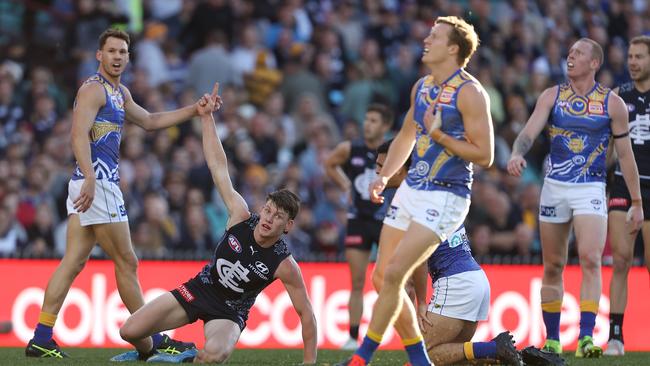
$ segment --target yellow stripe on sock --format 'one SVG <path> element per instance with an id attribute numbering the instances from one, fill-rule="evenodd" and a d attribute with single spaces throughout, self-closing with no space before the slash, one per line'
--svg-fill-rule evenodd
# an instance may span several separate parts
<path id="1" fill-rule="evenodd" d="M 379 344 L 381 344 L 382 339 L 382 335 L 381 335 L 370 330 L 368 330 L 366 334 L 367 337 Z"/>
<path id="2" fill-rule="evenodd" d="M 473 343 L 471 342 L 465 342 L 463 346 L 464 350 L 465 358 L 468 360 L 473 360 L 475 359 L 473 349 Z"/>
<path id="3" fill-rule="evenodd" d="M 562 305 L 562 301 L 560 300 L 556 300 L 550 302 L 542 303 L 541 306 L 542 310 L 548 312 L 552 312 L 557 313 L 561 312 Z"/>
<path id="4" fill-rule="evenodd" d="M 582 300 L 580 303 L 580 310 L 583 311 L 595 313 L 597 314 L 598 313 L 598 309 L 599 307 L 597 302 L 592 300 Z"/>
<path id="5" fill-rule="evenodd" d="M 423 337 L 421 335 L 417 336 L 417 337 L 409 339 L 402 339 L 402 343 L 406 348 L 406 346 L 410 346 L 418 343 L 422 341 L 423 339 Z"/>
<path id="6" fill-rule="evenodd" d="M 38 322 L 44 325 L 49 327 L 53 327 L 55 324 L 57 317 L 57 315 L 44 312 L 40 312 Z"/>

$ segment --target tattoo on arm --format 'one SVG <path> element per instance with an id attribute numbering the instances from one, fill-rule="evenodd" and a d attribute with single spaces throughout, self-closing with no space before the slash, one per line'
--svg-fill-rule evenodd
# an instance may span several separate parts
<path id="1" fill-rule="evenodd" d="M 516 139 L 513 145 L 513 154 L 525 155 L 529 150 L 531 147 L 533 142 L 529 137 L 522 134 L 519 134 L 519 135 Z"/>

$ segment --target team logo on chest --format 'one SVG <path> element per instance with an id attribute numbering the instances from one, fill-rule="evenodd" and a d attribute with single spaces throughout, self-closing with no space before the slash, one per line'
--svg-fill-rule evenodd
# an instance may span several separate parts
<path id="1" fill-rule="evenodd" d="M 219 258 L 216 263 L 216 269 L 219 276 L 219 282 L 225 287 L 242 294 L 244 291 L 240 286 L 240 282 L 250 282 L 248 275 L 250 271 L 243 266 L 239 260 L 234 263 L 231 262 L 222 258 Z"/>
<path id="2" fill-rule="evenodd" d="M 232 250 L 238 253 L 241 253 L 242 251 L 242 247 L 240 243 L 238 241 L 233 235 L 229 235 L 228 239 L 228 243 Z"/>
<path id="3" fill-rule="evenodd" d="M 633 143 L 637 145 L 644 145 L 646 140 L 650 140 L 650 114 L 637 114 L 635 120 L 630 122 L 629 128 L 630 130 L 630 137 Z"/>
<path id="4" fill-rule="evenodd" d="M 569 98 L 566 109 L 570 114 L 575 115 L 584 115 L 587 111 L 588 102 L 586 98 L 577 95 L 573 95 L 573 96 Z"/>

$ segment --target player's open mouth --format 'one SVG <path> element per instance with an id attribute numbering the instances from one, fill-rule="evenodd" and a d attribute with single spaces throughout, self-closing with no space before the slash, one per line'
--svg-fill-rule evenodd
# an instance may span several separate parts
<path id="1" fill-rule="evenodd" d="M 567 62 L 567 66 L 568 68 L 572 68 L 574 67 L 574 63 L 572 62 Z"/>
<path id="2" fill-rule="evenodd" d="M 423 50 L 423 54 L 425 55 L 429 52 L 429 48 L 426 48 L 426 46 Z"/>
<path id="3" fill-rule="evenodd" d="M 120 68 L 121 66 L 121 64 L 119 63 L 114 63 L 111 65 L 115 68 Z"/>
<path id="4" fill-rule="evenodd" d="M 262 224 L 262 226 L 266 231 L 267 229 L 267 231 L 271 229 L 271 228 L 270 226 L 266 224 Z"/>

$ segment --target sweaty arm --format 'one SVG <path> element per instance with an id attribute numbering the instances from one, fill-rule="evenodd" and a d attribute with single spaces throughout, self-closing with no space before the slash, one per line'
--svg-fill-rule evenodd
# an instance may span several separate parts
<path id="1" fill-rule="evenodd" d="M 228 228 L 249 218 L 250 214 L 247 204 L 240 194 L 234 188 L 231 181 L 228 169 L 228 164 L 225 152 L 217 133 L 215 123 L 212 114 L 209 113 L 201 116 L 202 128 L 202 137 L 203 149 L 207 164 L 211 173 L 214 182 L 225 204 L 229 214 L 227 225 Z"/>
<path id="2" fill-rule="evenodd" d="M 95 176 L 91 161 L 90 138 L 90 133 L 95 119 L 99 110 L 105 103 L 105 95 L 101 86 L 97 83 L 87 83 L 80 87 L 77 95 L 73 112 L 71 136 L 72 149 L 76 160 L 81 171 L 85 179 L 94 179 Z"/>
<path id="3" fill-rule="evenodd" d="M 614 138 L 614 145 L 622 173 L 631 196 L 633 203 L 641 204 L 641 196 L 638 169 L 634 157 L 630 139 L 628 135 L 629 129 L 628 120 L 629 116 L 625 103 L 619 96 L 611 93 L 608 102 L 608 108 L 611 120 L 611 128 L 613 136 L 624 136 L 620 138 Z"/>
<path id="4" fill-rule="evenodd" d="M 348 140 L 343 142 L 339 143 L 329 155 L 325 162 L 325 171 L 328 177 L 341 189 L 346 192 L 350 190 L 351 182 L 344 172 L 341 167 L 350 158 L 351 148 L 351 144 Z"/>
<path id="5" fill-rule="evenodd" d="M 299 266 L 295 261 L 291 255 L 281 262 L 274 276 L 281 280 L 300 319 L 302 327 L 302 335 L 304 347 L 303 364 L 315 364 L 317 357 L 317 328 L 316 321 Z"/>
<path id="6" fill-rule="evenodd" d="M 125 96 L 125 102 L 124 107 L 127 120 L 135 124 L 148 131 L 162 129 L 179 124 L 192 118 L 197 115 L 197 108 L 195 104 L 171 111 L 155 113 L 150 113 L 134 101 L 128 88 L 120 86 Z"/>
<path id="7" fill-rule="evenodd" d="M 457 105 L 459 111 L 462 116 L 465 130 L 466 141 L 456 139 L 448 136 L 439 129 L 435 129 L 430 133 L 433 140 L 442 145 L 454 155 L 458 156 L 463 159 L 487 168 L 492 165 L 494 157 L 494 136 L 491 116 L 489 110 L 489 100 L 487 94 L 479 85 L 473 83 L 469 83 L 459 90 Z"/>

